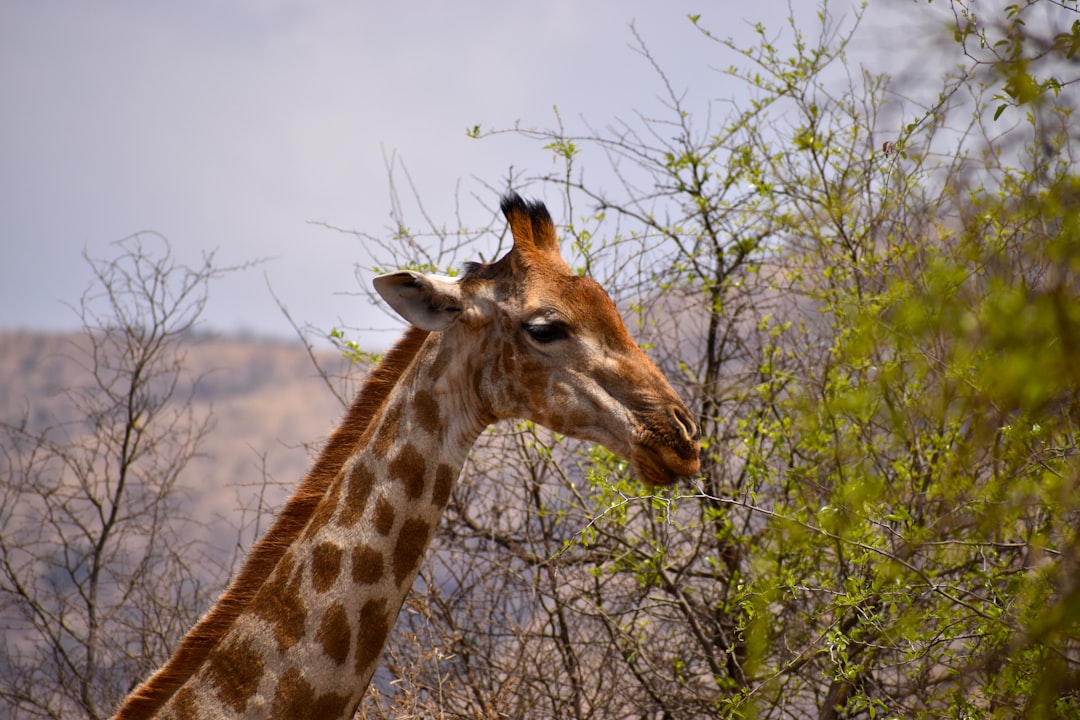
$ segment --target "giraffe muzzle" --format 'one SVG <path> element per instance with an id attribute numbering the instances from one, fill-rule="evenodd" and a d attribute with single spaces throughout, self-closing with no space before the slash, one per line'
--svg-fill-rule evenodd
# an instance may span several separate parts
<path id="1" fill-rule="evenodd" d="M 630 461 L 639 479 L 647 485 L 656 486 L 670 485 L 682 477 L 692 477 L 700 471 L 700 455 L 699 428 L 688 412 L 680 403 L 670 405 L 653 413 L 651 418 L 642 424 L 631 443 Z"/>
<path id="2" fill-rule="evenodd" d="M 700 429 L 697 424 L 686 409 L 678 406 L 671 406 L 669 410 L 673 424 L 680 429 L 683 439 L 688 443 L 697 444 L 700 439 Z"/>

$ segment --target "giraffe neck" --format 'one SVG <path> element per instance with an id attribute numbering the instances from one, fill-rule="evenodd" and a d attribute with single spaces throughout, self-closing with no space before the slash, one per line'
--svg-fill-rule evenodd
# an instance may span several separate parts
<path id="1" fill-rule="evenodd" d="M 365 433 L 401 376 L 410 366 L 429 333 L 411 326 L 402 338 L 388 352 L 383 361 L 370 372 L 346 414 L 328 440 L 313 467 L 290 498 L 265 535 L 254 544 L 245 562 L 218 601 L 181 640 L 169 661 L 128 696 L 115 715 L 115 720 L 135 720 L 154 716 L 175 691 L 198 671 L 209 653 L 257 593 L 266 577 L 307 524 L 318 505 Z"/>
<path id="2" fill-rule="evenodd" d="M 419 570 L 421 560 L 473 442 L 493 418 L 472 411 L 475 398 L 454 390 L 474 387 L 460 361 L 440 355 L 440 336 L 432 335 L 392 391 L 300 535 L 288 547 L 261 589 L 197 672 L 163 707 L 162 717 L 350 717 L 362 698 L 397 614 Z"/>

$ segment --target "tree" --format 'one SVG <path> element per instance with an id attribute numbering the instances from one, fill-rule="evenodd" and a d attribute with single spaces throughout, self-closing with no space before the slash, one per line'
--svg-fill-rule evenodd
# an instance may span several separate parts
<path id="1" fill-rule="evenodd" d="M 1077 440 L 1080 328 L 1080 179 L 1073 169 L 1078 130 L 1065 88 L 1074 82 L 1078 27 L 1076 3 L 1042 0 L 975 17 L 967 3 L 948 3 L 960 63 L 943 42 L 940 82 L 923 105 L 895 94 L 893 78 L 850 68 L 848 49 L 860 23 L 837 24 L 824 6 L 814 33 L 789 25 L 786 48 L 762 25 L 755 45 L 743 48 L 708 31 L 708 18 L 690 18 L 706 40 L 734 59 L 727 73 L 745 82 L 751 99 L 722 113 L 696 113 L 642 42 L 639 49 L 666 93 L 667 114 L 576 134 L 565 129 L 502 131 L 533 139 L 562 159 L 562 168 L 532 179 L 558 192 L 578 263 L 613 288 L 656 358 L 697 409 L 707 445 L 703 476 L 693 487 L 658 493 L 638 488 L 617 458 L 552 437 L 526 424 L 494 430 L 455 492 L 440 547 L 430 562 L 392 652 L 399 690 L 366 707 L 372 716 L 395 704 L 456 717 L 1056 717 L 1080 712 L 1080 497 Z M 440 235 L 456 252 L 483 232 Z"/>
<path id="2" fill-rule="evenodd" d="M 85 330 L 70 350 L 83 368 L 86 384 L 66 389 L 72 419 L 40 428 L 27 413 L 20 423 L 0 425 L 0 628 L 0 704 L 6 717 L 109 717 L 133 679 L 145 676 L 161 662 L 226 576 L 206 558 L 197 538 L 206 535 L 186 511 L 178 480 L 210 428 L 211 417 L 197 417 L 188 404 L 199 383 L 185 369 L 183 348 L 206 303 L 208 282 L 222 273 L 209 254 L 195 268 L 178 263 L 163 237 L 146 232 L 119 241 L 112 259 L 87 258 L 95 277 L 76 309 Z"/>

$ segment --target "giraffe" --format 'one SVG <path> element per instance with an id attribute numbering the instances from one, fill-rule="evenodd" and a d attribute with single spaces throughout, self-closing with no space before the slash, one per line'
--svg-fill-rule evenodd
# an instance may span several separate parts
<path id="1" fill-rule="evenodd" d="M 560 255 L 554 226 L 544 205 L 510 194 L 500 204 L 513 236 L 513 248 L 492 264 L 469 264 L 459 280 L 405 271 L 379 276 L 373 281 L 378 294 L 412 326 L 370 377 L 304 481 L 216 605 L 183 640 L 171 660 L 125 700 L 115 718 L 346 718 L 355 712 L 378 663 L 384 645 L 472 445 L 487 426 L 499 420 L 525 418 L 568 436 L 596 442 L 627 458 L 640 481 L 662 486 L 699 472 L 698 427 L 666 379 L 629 336 L 611 299 L 594 280 L 573 274 Z"/>

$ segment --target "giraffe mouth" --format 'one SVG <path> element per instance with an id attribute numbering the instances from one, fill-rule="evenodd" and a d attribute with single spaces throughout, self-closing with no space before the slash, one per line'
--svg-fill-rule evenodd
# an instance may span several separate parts
<path id="1" fill-rule="evenodd" d="M 668 486 L 680 478 L 695 476 L 700 470 L 700 447 L 698 427 L 689 414 L 681 405 L 672 405 L 662 410 L 649 413 L 632 437 L 629 458 L 637 476 L 644 484 L 652 486 Z"/>
<path id="2" fill-rule="evenodd" d="M 632 446 L 629 458 L 635 473 L 641 482 L 649 486 L 669 486 L 681 478 L 694 476 L 700 471 L 700 464 L 696 446 L 692 453 L 684 455 L 676 452 L 666 446 L 643 443 L 636 443 Z"/>

